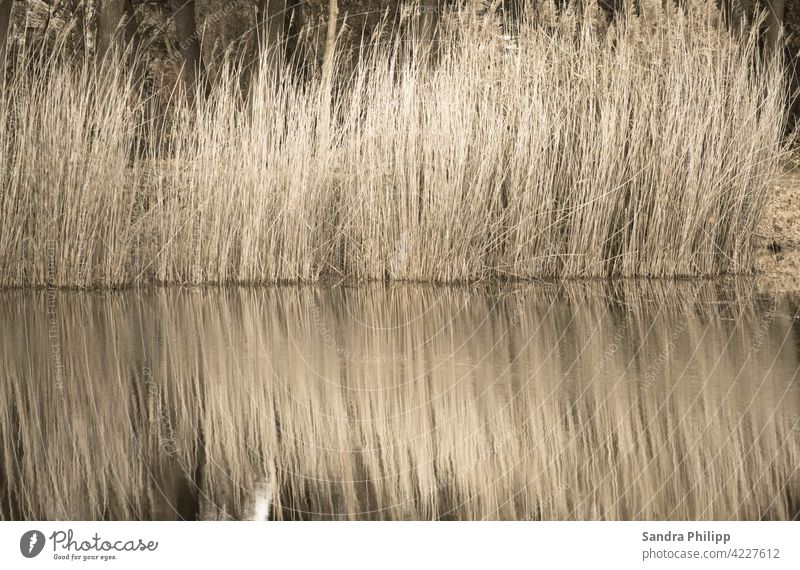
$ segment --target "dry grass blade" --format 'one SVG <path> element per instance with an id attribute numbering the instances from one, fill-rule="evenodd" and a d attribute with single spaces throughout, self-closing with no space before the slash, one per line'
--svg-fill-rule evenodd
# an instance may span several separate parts
<path id="1" fill-rule="evenodd" d="M 144 103 L 124 65 L 68 67 L 47 58 L 30 77 L 3 86 L 0 122 L 0 285 L 116 286 L 138 282 L 223 283 L 311 281 L 333 274 L 368 280 L 460 281 L 536 277 L 697 276 L 754 271 L 754 234 L 780 157 L 787 106 L 781 60 L 762 56 L 755 34 L 736 39 L 699 5 L 685 12 L 628 17 L 605 28 L 587 15 L 567 13 L 524 25 L 512 39 L 500 38 L 490 25 L 442 28 L 436 53 L 400 42 L 365 47 L 353 68 L 338 64 L 333 85 L 327 71 L 307 79 L 286 65 L 278 75 L 271 58 L 242 96 L 243 68 L 232 64 L 224 70 L 209 97 L 175 98 L 157 128 L 141 129 Z"/>

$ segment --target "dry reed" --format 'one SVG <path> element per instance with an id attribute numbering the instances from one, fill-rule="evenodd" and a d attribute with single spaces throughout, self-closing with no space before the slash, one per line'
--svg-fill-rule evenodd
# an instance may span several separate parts
<path id="1" fill-rule="evenodd" d="M 507 41 L 488 25 L 445 28 L 435 54 L 418 44 L 397 42 L 364 47 L 354 67 L 340 66 L 332 100 L 322 100 L 320 77 L 304 78 L 287 66 L 279 75 L 263 68 L 243 97 L 241 68 L 230 66 L 208 97 L 175 98 L 157 125 L 142 122 L 153 102 L 142 97 L 125 66 L 64 65 L 57 57 L 38 65 L 35 72 L 0 88 L 0 286 L 116 286 L 134 283 L 258 283 L 314 280 L 333 274 L 359 279 L 446 282 L 535 277 L 695 276 L 754 271 L 754 236 L 780 156 L 786 104 L 781 60 L 762 55 L 755 33 L 738 39 L 723 27 L 712 8 L 701 2 L 679 12 L 644 11 L 604 27 L 588 13 L 541 16 Z"/>

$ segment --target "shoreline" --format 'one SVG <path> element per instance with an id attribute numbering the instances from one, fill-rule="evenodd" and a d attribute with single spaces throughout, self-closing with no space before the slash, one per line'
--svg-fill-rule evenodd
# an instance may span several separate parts
<path id="1" fill-rule="evenodd" d="M 756 271 L 752 273 L 726 273 L 711 275 L 650 276 L 638 275 L 619 277 L 588 276 L 540 277 L 527 278 L 510 275 L 506 278 L 465 281 L 436 281 L 397 279 L 362 279 L 337 274 L 324 275 L 314 279 L 295 279 L 271 281 L 245 281 L 224 283 L 211 280 L 199 283 L 151 280 L 114 285 L 91 286 L 39 284 L 11 286 L 0 286 L 0 292 L 51 291 L 49 290 L 89 293 L 123 292 L 138 289 L 181 288 L 194 290 L 205 289 L 284 287 L 319 287 L 424 286 L 450 288 L 502 288 L 515 285 L 555 284 L 559 283 L 582 284 L 630 284 L 635 283 L 664 285 L 705 282 L 725 287 L 736 286 L 735 282 L 754 282 L 754 292 L 762 294 L 779 294 L 800 299 L 800 154 L 788 158 L 777 176 L 768 200 L 762 220 L 753 238 L 756 242 L 755 259 Z"/>
<path id="2" fill-rule="evenodd" d="M 652 291 L 679 291 L 693 285 L 714 290 L 719 294 L 750 291 L 748 296 L 765 298 L 776 295 L 800 304 L 800 275 L 793 275 L 790 270 L 779 264 L 773 274 L 726 274 L 714 276 L 682 277 L 628 277 L 610 278 L 574 277 L 494 280 L 463 282 L 441 282 L 398 280 L 361 280 L 344 278 L 324 277 L 317 280 L 304 280 L 275 282 L 191 283 L 141 282 L 118 286 L 92 287 L 38 285 L 18 287 L 0 287 L 0 295 L 55 294 L 102 296 L 154 292 L 164 290 L 175 290 L 193 293 L 207 293 L 243 290 L 320 289 L 393 289 L 414 288 L 506 294 L 511 294 L 526 289 L 563 290 L 567 291 L 590 290 L 637 292 L 636 296 Z M 800 259 L 800 250 L 791 252 Z"/>
<path id="3" fill-rule="evenodd" d="M 796 156 L 788 161 L 783 171 L 775 182 L 774 191 L 771 195 L 759 231 L 760 246 L 757 261 L 759 272 L 757 276 L 759 291 L 767 293 L 800 294 L 800 156 Z"/>

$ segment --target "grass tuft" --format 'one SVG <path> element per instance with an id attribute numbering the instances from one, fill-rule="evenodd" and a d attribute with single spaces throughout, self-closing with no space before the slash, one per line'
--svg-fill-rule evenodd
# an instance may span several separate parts
<path id="1" fill-rule="evenodd" d="M 134 283 L 260 283 L 316 280 L 332 274 L 356 279 L 446 282 L 546 277 L 702 276 L 754 272 L 755 233 L 780 159 L 787 106 L 782 60 L 762 55 L 756 34 L 734 38 L 703 5 L 681 12 L 644 11 L 605 26 L 589 13 L 541 17 L 507 39 L 487 25 L 444 29 L 435 53 L 414 42 L 363 46 L 356 65 L 339 65 L 331 97 L 324 79 L 285 67 L 280 74 L 262 68 L 243 95 L 244 67 L 229 66 L 207 96 L 175 97 L 160 113 L 157 128 L 147 121 L 155 102 L 141 94 L 125 65 L 65 65 L 56 58 L 40 59 L 32 71 L 0 88 L 0 286 L 119 286 Z"/>

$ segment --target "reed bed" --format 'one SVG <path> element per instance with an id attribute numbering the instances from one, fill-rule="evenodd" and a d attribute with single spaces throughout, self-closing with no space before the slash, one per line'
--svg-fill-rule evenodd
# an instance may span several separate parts
<path id="1" fill-rule="evenodd" d="M 675 287 L 615 290 L 603 287 L 519 286 L 493 293 L 419 286 L 348 288 L 298 287 L 142 290 L 128 293 L 5 292 L 1 306 L 0 391 L 8 405 L 0 408 L 0 516 L 5 519 L 190 518 L 367 519 L 790 520 L 800 513 L 800 408 L 797 309 L 784 298 L 758 297 L 749 290 L 720 294 L 708 282 Z"/>
<path id="2" fill-rule="evenodd" d="M 308 77 L 290 65 L 260 69 L 244 94 L 244 67 L 229 64 L 208 95 L 182 96 L 179 88 L 165 108 L 143 94 L 125 65 L 65 64 L 60 57 L 40 58 L 31 72 L 0 87 L 0 286 L 104 287 L 140 283 L 263 283 L 316 280 L 333 275 L 365 280 L 452 282 L 549 277 L 703 276 L 754 271 L 754 236 L 780 156 L 787 108 L 781 58 L 763 55 L 755 32 L 738 37 L 725 28 L 712 5 L 701 2 L 668 13 L 655 6 L 604 25 L 593 12 L 542 12 L 504 39 L 492 24 L 444 26 L 435 49 L 398 39 L 363 46 L 355 65 L 338 65 L 332 86 L 316 73 Z"/>

